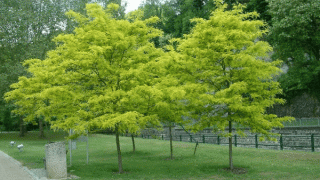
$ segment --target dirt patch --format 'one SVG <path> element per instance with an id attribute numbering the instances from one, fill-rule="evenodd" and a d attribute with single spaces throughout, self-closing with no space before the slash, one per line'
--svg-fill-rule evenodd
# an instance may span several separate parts
<path id="1" fill-rule="evenodd" d="M 22 162 L 22 166 L 25 166 L 29 168 L 30 169 L 37 167 L 37 165 L 40 163 L 36 163 L 32 162 L 30 163 Z M 44 166 L 44 165 L 43 164 L 43 166 Z"/>
<path id="2" fill-rule="evenodd" d="M 227 168 L 223 168 L 223 170 L 230 172 L 232 172 L 234 174 L 244 174 L 248 172 L 245 168 L 235 167 L 231 170 L 229 167 Z"/>

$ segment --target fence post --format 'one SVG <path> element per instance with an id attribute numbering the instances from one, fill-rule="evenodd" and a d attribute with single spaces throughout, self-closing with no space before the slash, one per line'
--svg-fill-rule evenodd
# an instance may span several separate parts
<path id="1" fill-rule="evenodd" d="M 283 150 L 283 138 L 281 133 L 280 138 L 280 149 Z"/>
<path id="2" fill-rule="evenodd" d="M 219 134 L 217 138 L 218 145 L 220 145 L 220 139 Z"/>
<path id="3" fill-rule="evenodd" d="M 313 153 L 314 151 L 314 134 L 312 134 L 311 137 L 311 149 Z"/>
<path id="4" fill-rule="evenodd" d="M 182 141 L 182 135 L 180 135 L 180 141 Z"/>
<path id="5" fill-rule="evenodd" d="M 255 138 L 255 147 L 258 148 L 258 137 L 256 133 Z"/>
<path id="6" fill-rule="evenodd" d="M 235 147 L 237 147 L 237 135 L 234 135 L 235 141 Z"/>
<path id="7" fill-rule="evenodd" d="M 192 135 L 190 135 L 190 142 L 192 142 Z"/>
<path id="8" fill-rule="evenodd" d="M 162 140 L 164 140 L 163 133 L 162 135 Z"/>
<path id="9" fill-rule="evenodd" d="M 205 143 L 205 135 L 203 135 L 203 143 Z"/>
<path id="10" fill-rule="evenodd" d="M 147 136 L 149 140 L 149 135 L 147 135 Z"/>
<path id="11" fill-rule="evenodd" d="M 144 137 L 142 133 L 141 135 L 142 139 Z"/>

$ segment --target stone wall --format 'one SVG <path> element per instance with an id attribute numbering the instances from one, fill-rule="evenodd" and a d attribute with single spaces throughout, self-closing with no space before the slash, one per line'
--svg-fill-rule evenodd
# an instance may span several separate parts
<path id="1" fill-rule="evenodd" d="M 320 103 L 318 99 L 307 94 L 308 93 L 303 93 L 303 94 L 292 99 L 284 105 L 274 105 L 273 108 L 269 108 L 268 107 L 267 112 L 271 114 L 275 114 L 279 116 L 280 117 L 287 116 L 291 116 L 297 118 L 305 118 L 320 117 Z"/>
<path id="2" fill-rule="evenodd" d="M 238 147 L 249 147 L 256 148 L 273 149 L 280 150 L 282 145 L 282 149 L 286 150 L 293 150 L 312 151 L 312 146 L 311 135 L 313 135 L 314 150 L 320 152 L 320 127 L 288 127 L 280 129 L 275 129 L 271 132 L 277 133 L 282 135 L 282 144 L 279 136 L 274 136 L 277 140 L 276 142 L 272 141 L 259 141 L 259 135 L 253 134 L 247 129 L 244 130 L 247 135 L 246 137 L 240 137 L 239 135 L 233 136 L 233 143 Z M 206 129 L 196 134 L 184 132 L 186 131 L 180 127 L 172 128 L 173 140 L 177 141 L 194 142 L 215 144 L 226 145 L 228 144 L 228 138 L 223 137 L 213 133 L 211 129 Z M 145 138 L 156 138 L 165 140 L 169 140 L 169 132 L 167 127 L 164 127 L 162 131 L 160 131 L 153 129 L 148 129 L 142 132 L 141 136 Z"/>

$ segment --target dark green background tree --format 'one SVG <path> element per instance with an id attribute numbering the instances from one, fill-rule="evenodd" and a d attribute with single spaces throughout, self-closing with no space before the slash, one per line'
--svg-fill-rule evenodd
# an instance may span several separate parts
<path id="1" fill-rule="evenodd" d="M 274 0 L 267 0 L 269 3 L 269 12 L 272 17 L 272 25 L 270 30 L 269 39 L 274 48 L 273 58 L 283 60 L 288 68 L 288 72 L 282 75 L 279 80 L 284 91 L 286 99 L 289 100 L 305 92 L 315 96 L 320 100 L 320 53 L 319 55 L 320 47 L 320 0 L 307 0 L 303 1 L 299 0 L 284 0 L 280 1 Z"/>

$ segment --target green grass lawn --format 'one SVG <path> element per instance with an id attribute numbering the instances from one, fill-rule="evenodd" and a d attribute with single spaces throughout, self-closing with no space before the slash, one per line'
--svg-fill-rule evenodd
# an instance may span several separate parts
<path id="1" fill-rule="evenodd" d="M 248 172 L 244 174 L 233 174 L 224 170 L 228 165 L 228 147 L 209 144 L 200 144 L 195 155 L 193 155 L 195 144 L 183 142 L 174 142 L 174 160 L 168 160 L 169 154 L 169 142 L 160 140 L 136 138 L 136 153 L 132 154 L 132 146 L 130 137 L 120 137 L 123 160 L 123 166 L 126 174 L 117 174 L 117 154 L 114 136 L 100 135 L 89 135 L 89 165 L 86 164 L 86 142 L 77 143 L 77 149 L 72 151 L 73 157 L 73 166 L 68 168 L 69 171 L 85 180 L 116 179 L 301 179 L 305 180 L 312 179 L 320 179 L 320 152 L 313 153 L 309 152 L 287 151 L 268 150 L 249 148 L 234 147 L 233 159 L 235 167 L 245 168 Z M 36 168 L 43 167 L 42 159 L 45 155 L 45 151 L 44 146 L 48 140 L 38 140 L 36 135 L 29 133 L 27 137 L 19 139 L 16 134 L 0 134 L 0 149 L 21 162 L 30 168 Z M 11 148 L 9 144 L 11 140 L 15 140 L 18 144 L 23 143 L 25 146 L 24 152 L 19 153 L 16 147 Z M 50 137 L 50 141 L 63 140 L 63 134 L 51 134 L 46 137 Z"/>

